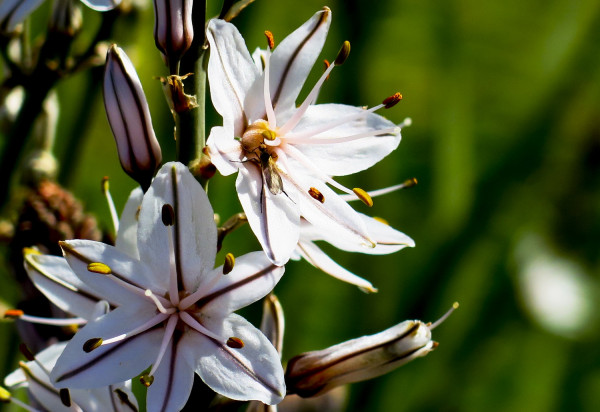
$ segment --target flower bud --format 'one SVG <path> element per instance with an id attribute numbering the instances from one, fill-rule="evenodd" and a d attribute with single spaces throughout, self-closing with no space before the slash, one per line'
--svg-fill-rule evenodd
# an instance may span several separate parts
<path id="1" fill-rule="evenodd" d="M 119 158 L 124 171 L 139 183 L 144 191 L 148 189 L 157 167 L 161 164 L 162 157 L 161 150 L 153 130 L 149 108 L 140 82 L 132 63 L 122 49 L 113 44 L 108 50 L 104 76 L 104 103 L 109 123 L 116 141 Z"/>
<path id="2" fill-rule="evenodd" d="M 431 328 L 419 321 L 406 321 L 379 333 L 347 341 L 323 350 L 304 353 L 293 358 L 289 361 L 286 372 L 286 382 L 288 393 L 295 393 L 302 397 L 310 397 L 320 395 L 340 385 L 371 379 L 389 372 L 418 357 L 424 356 L 435 348 L 437 344 L 431 340 Z"/>
<path id="3" fill-rule="evenodd" d="M 193 37 L 192 12 L 193 0 L 154 0 L 155 21 L 154 32 L 155 42 L 157 47 L 163 54 L 170 67 L 172 73 L 177 74 L 172 66 L 177 63 L 192 44 Z"/>

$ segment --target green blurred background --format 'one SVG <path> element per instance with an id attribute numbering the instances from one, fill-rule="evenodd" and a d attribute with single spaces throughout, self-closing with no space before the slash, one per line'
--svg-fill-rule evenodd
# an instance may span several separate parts
<path id="1" fill-rule="evenodd" d="M 351 40 L 352 52 L 348 61 L 334 72 L 320 94 L 319 101 L 372 106 L 399 90 L 405 99 L 384 115 L 397 123 L 410 116 L 414 125 L 403 130 L 403 140 L 397 151 L 369 171 L 339 181 L 371 190 L 417 177 L 418 187 L 377 198 L 372 209 L 356 203 L 357 211 L 383 217 L 416 240 L 417 248 L 379 257 L 345 253 L 323 245 L 340 264 L 371 281 L 380 293 L 365 294 L 320 272 L 304 262 L 287 264 L 285 276 L 275 290 L 287 315 L 283 360 L 301 352 L 324 348 L 341 341 L 382 330 L 406 319 L 435 320 L 457 300 L 462 307 L 432 334 L 441 344 L 436 351 L 384 377 L 351 386 L 341 409 L 353 411 L 600 411 L 600 358 L 598 309 L 600 266 L 598 257 L 600 224 L 600 1 L 593 1 L 356 0 L 331 2 L 258 0 L 234 20 L 251 50 L 265 46 L 263 31 L 269 29 L 279 42 L 325 4 L 333 11 L 332 27 L 321 58 L 334 59 L 342 40 Z M 98 186 L 103 176 L 110 175 L 112 195 L 120 209 L 134 184 L 121 171 L 100 95 L 89 71 L 59 84 L 61 112 L 56 153 L 63 162 L 62 183 L 75 192 L 108 231 L 111 220 Z M 146 8 L 120 20 L 114 38 L 133 59 L 150 102 L 153 121 L 166 160 L 174 160 L 173 122 L 156 76 L 167 74 L 152 36 L 153 16 L 150 3 Z M 214 177 L 208 193 L 222 219 L 241 210 L 233 186 L 234 178 Z M 259 248 L 249 228 L 243 228 L 226 240 L 224 250 L 237 254 Z M 15 326 L 3 322 L 0 330 L 5 343 Z M 0 294 L 4 301 L 15 303 L 16 295 L 3 288 Z M 84 21 L 92 26 L 98 21 L 93 12 L 84 10 Z M 312 86 L 322 69 L 318 63 L 307 85 Z M 246 316 L 259 321 L 259 305 Z M 215 15 L 220 4 L 208 5 Z M 72 136 L 81 138 L 79 147 Z"/>

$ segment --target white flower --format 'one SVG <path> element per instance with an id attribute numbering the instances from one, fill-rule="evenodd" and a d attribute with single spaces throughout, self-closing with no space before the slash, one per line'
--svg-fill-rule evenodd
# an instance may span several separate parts
<path id="1" fill-rule="evenodd" d="M 285 393 L 282 368 L 277 352 L 261 332 L 244 319 L 232 312 L 265 296 L 283 275 L 283 269 L 272 265 L 261 251 L 238 257 L 235 267 L 226 276 L 222 267 L 214 269 L 217 239 L 212 209 L 204 192 L 185 166 L 178 163 L 168 163 L 160 170 L 143 199 L 138 217 L 136 247 L 126 240 L 124 251 L 98 242 L 77 240 L 60 243 L 71 268 L 80 280 L 114 305 L 115 309 L 106 315 L 88 322 L 68 344 L 51 373 L 51 378 L 56 387 L 85 388 L 104 386 L 134 377 L 152 364 L 151 371 L 142 378 L 148 387 L 148 410 L 179 410 L 184 406 L 192 386 L 195 371 L 211 389 L 229 398 L 240 400 L 256 399 L 271 404 L 279 402 Z M 123 239 L 130 238 L 131 225 L 123 225 L 118 236 Z M 135 194 L 128 207 L 135 203 Z"/>
<path id="2" fill-rule="evenodd" d="M 3 0 L 0 4 L 0 21 L 2 24 L 2 29 L 8 32 L 12 32 L 18 24 L 22 22 L 42 4 L 44 0 Z M 116 7 L 120 4 L 121 0 L 81 0 L 85 5 L 94 10 L 99 11 L 107 11 Z"/>
<path id="3" fill-rule="evenodd" d="M 375 218 L 370 217 L 363 214 L 357 213 L 358 217 L 362 220 L 377 244 L 374 248 L 365 248 L 347 238 L 338 236 L 330 231 L 321 229 L 302 219 L 301 224 L 299 241 L 295 251 L 298 257 L 302 257 L 312 265 L 336 278 L 354 285 L 367 292 L 374 292 L 378 291 L 370 282 L 352 273 L 335 262 L 314 243 L 318 241 L 325 241 L 339 249 L 347 251 L 377 255 L 390 254 L 407 247 L 414 247 L 415 243 L 410 237 Z"/>
<path id="4" fill-rule="evenodd" d="M 52 345 L 35 356 L 35 360 L 31 360 L 27 362 L 20 362 L 20 367 L 5 378 L 4 382 L 10 389 L 26 387 L 30 395 L 46 410 L 55 412 L 70 411 L 103 412 L 126 412 L 137 411 L 137 401 L 130 389 L 131 382 L 122 383 L 94 389 L 60 390 L 53 386 L 47 373 L 53 366 L 67 344 L 63 342 Z"/>
<path id="5" fill-rule="evenodd" d="M 349 52 L 349 43 L 345 43 L 335 62 L 331 64 L 300 106 L 296 107 L 296 99 L 324 43 L 330 23 L 331 11 L 326 7 L 281 42 L 273 52 L 254 54 L 264 59 L 264 71 L 257 66 L 250 55 L 240 34 L 234 26 L 222 20 L 213 20 L 208 23 L 207 36 L 210 46 L 208 73 L 213 104 L 223 118 L 223 126 L 213 128 L 207 142 L 212 161 L 224 176 L 239 171 L 236 183 L 238 195 L 251 227 L 272 262 L 281 265 L 289 259 L 300 237 L 300 217 L 337 236 L 347 238 L 371 248 L 376 243 L 357 214 L 329 185 L 348 193 L 362 196 L 362 190 L 350 190 L 334 181 L 331 176 L 349 175 L 370 167 L 395 149 L 400 141 L 400 127 L 372 112 L 380 108 L 390 107 L 402 98 L 399 93 L 385 100 L 381 105 L 368 109 L 337 104 L 313 104 L 322 85 L 334 66 L 342 64 Z"/>

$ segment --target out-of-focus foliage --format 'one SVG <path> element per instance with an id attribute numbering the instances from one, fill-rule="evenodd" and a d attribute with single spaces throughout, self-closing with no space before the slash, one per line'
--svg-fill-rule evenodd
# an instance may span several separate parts
<path id="1" fill-rule="evenodd" d="M 333 11 L 332 27 L 322 58 L 333 59 L 343 39 L 352 43 L 352 55 L 342 67 L 336 68 L 320 94 L 319 101 L 372 106 L 399 90 L 405 99 L 384 115 L 398 123 L 410 115 L 414 125 L 403 130 L 403 141 L 397 151 L 370 171 L 342 180 L 346 184 L 374 190 L 416 176 L 418 187 L 376 199 L 372 210 L 357 202 L 357 210 L 382 217 L 415 239 L 418 247 L 389 256 L 350 255 L 325 247 L 339 263 L 372 281 L 380 293 L 368 295 L 323 274 L 304 263 L 290 263 L 276 290 L 287 316 L 283 358 L 384 329 L 407 318 L 433 321 L 457 300 L 462 307 L 432 334 L 440 344 L 439 349 L 391 374 L 350 388 L 346 409 L 353 411 L 595 411 L 600 403 L 600 357 L 598 308 L 600 279 L 600 2 L 594 0 L 530 1 L 337 0 L 327 4 Z M 133 184 L 120 169 L 98 87 L 91 87 L 92 75 L 88 72 L 60 84 L 61 114 L 57 154 L 66 170 L 61 178 L 109 228 L 109 216 L 99 189 L 101 178 L 109 174 L 116 203 L 121 206 Z M 115 39 L 134 61 L 150 102 L 153 121 L 166 161 L 174 158 L 172 119 L 155 76 L 167 74 L 152 38 L 153 15 L 149 3 L 148 8 L 119 22 Z M 234 20 L 251 48 L 267 46 L 262 31 L 269 29 L 279 41 L 323 5 L 322 0 L 292 1 L 257 0 Z M 208 193 L 222 219 L 241 210 L 234 193 L 233 178 L 214 177 Z M 226 238 L 223 252 L 239 253 L 259 248 L 247 227 Z M 74 134 L 85 139 L 75 156 L 69 141 Z M 563 327 L 551 327 L 546 320 L 560 317 Z M 84 19 L 94 22 L 93 13 L 84 10 Z M 3 338 L 9 328 L 1 324 Z M 208 122 L 219 123 L 214 114 Z"/>

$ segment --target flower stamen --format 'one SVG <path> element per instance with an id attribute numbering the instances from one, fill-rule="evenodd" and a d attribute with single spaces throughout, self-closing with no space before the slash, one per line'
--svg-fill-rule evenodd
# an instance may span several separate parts
<path id="1" fill-rule="evenodd" d="M 155 304 L 160 312 L 164 314 L 170 314 L 175 313 L 176 309 L 173 307 L 165 308 L 165 307 L 154 293 L 149 289 L 148 288 L 145 292 L 145 296 L 149 297 Z"/>
<path id="2" fill-rule="evenodd" d="M 426 326 L 431 330 L 435 329 L 438 326 L 446 320 L 453 312 L 455 310 L 459 307 L 459 303 L 458 302 L 454 302 L 452 306 L 445 314 L 432 324 L 428 323 Z"/>
<path id="3" fill-rule="evenodd" d="M 152 367 L 148 375 L 153 376 L 157 369 L 164 355 L 166 350 L 175 330 L 177 323 L 179 320 L 179 316 L 171 316 L 167 322 L 167 323 L 159 351 L 157 358 Z"/>
<path id="4" fill-rule="evenodd" d="M 51 318 L 39 317 L 25 314 L 22 310 L 16 309 L 10 309 L 5 312 L 4 317 L 12 319 L 17 319 L 31 323 L 40 324 L 50 325 L 55 326 L 63 326 L 80 325 L 85 324 L 87 320 L 79 317 L 75 318 Z"/>
<path id="5" fill-rule="evenodd" d="M 226 275 L 230 273 L 233 269 L 235 264 L 235 258 L 233 254 L 231 253 L 227 253 L 225 257 L 225 261 L 223 267 L 223 274 Z"/>

